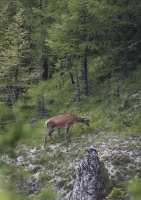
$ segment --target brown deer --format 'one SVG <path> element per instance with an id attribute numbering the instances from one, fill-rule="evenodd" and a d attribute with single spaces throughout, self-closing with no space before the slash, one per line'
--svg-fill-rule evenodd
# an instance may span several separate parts
<path id="1" fill-rule="evenodd" d="M 55 128 L 56 129 L 57 129 L 59 136 L 60 134 L 60 129 L 66 126 L 66 132 L 68 135 L 69 127 L 75 122 L 80 122 L 86 124 L 88 127 L 89 125 L 89 121 L 91 121 L 87 118 L 81 118 L 76 116 L 72 114 L 62 114 L 64 115 L 60 115 L 49 119 L 45 122 L 47 129 L 47 131 L 44 138 L 44 144 L 46 144 L 46 140 L 48 136 L 50 137 L 53 142 L 52 136 L 51 138 L 51 135 Z"/>

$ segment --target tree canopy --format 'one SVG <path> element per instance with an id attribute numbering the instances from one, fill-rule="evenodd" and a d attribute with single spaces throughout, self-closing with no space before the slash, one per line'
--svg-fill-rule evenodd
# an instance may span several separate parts
<path id="1" fill-rule="evenodd" d="M 141 30 L 141 5 L 139 1 L 121 1 L 105 0 L 97 1 L 73 0 L 65 1 L 61 0 L 55 1 L 51 0 L 47 1 L 43 0 L 29 1 L 23 0 L 25 1 L 15 0 L 11 1 L 1 0 L 1 15 L 0 19 L 1 33 L 0 47 L 1 51 L 1 57 L 0 61 L 1 65 L 1 101 L 9 102 L 10 101 L 16 101 L 20 93 L 25 91 L 40 80 L 47 80 L 52 77 L 52 74 L 56 71 L 68 70 L 68 62 L 72 81 L 74 77 L 71 69 L 78 63 L 76 82 L 80 79 L 82 84 L 81 91 L 84 95 L 88 96 L 89 92 L 89 70 L 89 60 L 92 56 L 94 57 L 106 55 L 105 60 L 106 65 L 98 67 L 93 70 L 99 79 L 103 80 L 112 74 L 117 72 L 122 72 L 123 76 L 128 75 L 128 71 L 136 69 L 141 60 L 140 50 Z"/>

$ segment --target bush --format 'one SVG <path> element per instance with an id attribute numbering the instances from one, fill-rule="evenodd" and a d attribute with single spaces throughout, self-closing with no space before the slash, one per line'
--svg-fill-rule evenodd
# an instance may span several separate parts
<path id="1" fill-rule="evenodd" d="M 115 188 L 117 187 L 113 188 L 113 189 L 109 195 L 104 199 L 107 200 L 125 200 L 125 199 L 127 196 L 124 191 L 123 192 L 121 188 Z"/>

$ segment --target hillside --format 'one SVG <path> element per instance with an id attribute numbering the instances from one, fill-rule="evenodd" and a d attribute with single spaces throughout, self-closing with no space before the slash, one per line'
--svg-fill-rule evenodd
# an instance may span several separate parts
<path id="1" fill-rule="evenodd" d="M 70 85 L 69 81 L 59 89 L 54 86 L 58 81 L 61 81 L 58 75 L 49 82 L 44 82 L 42 83 L 34 89 L 29 90 L 27 94 L 21 97 L 21 99 L 15 108 L 16 115 L 20 118 L 22 116 L 21 132 L 23 136 L 13 150 L 12 156 L 9 150 L 2 155 L 2 160 L 13 167 L 11 180 L 19 191 L 22 191 L 32 199 L 37 199 L 41 198 L 41 192 L 43 188 L 48 188 L 50 184 L 51 184 L 54 191 L 59 195 L 56 199 L 71 199 L 72 191 L 75 179 L 76 168 L 81 162 L 85 148 L 89 147 L 93 147 L 97 150 L 101 164 L 101 169 L 99 177 L 105 186 L 102 192 L 102 199 L 111 192 L 114 187 L 121 188 L 126 192 L 125 185 L 128 181 L 136 177 L 140 178 L 141 174 L 141 156 L 140 152 L 141 140 L 140 130 L 141 98 L 140 85 L 141 87 L 140 74 L 140 69 L 130 74 L 127 78 L 122 81 L 119 94 L 117 96 L 116 89 L 111 85 L 116 85 L 115 79 L 110 79 L 111 90 L 106 93 L 105 82 L 100 86 L 101 90 L 99 91 L 91 92 L 90 96 L 84 99 L 79 102 L 73 99 L 75 95 L 73 91 L 74 86 Z M 70 128 L 68 140 L 65 136 L 66 130 L 62 129 L 60 138 L 55 131 L 53 133 L 54 143 L 48 138 L 46 147 L 43 146 L 43 141 L 46 130 L 44 126 L 44 122 L 47 118 L 63 113 L 68 113 L 70 112 L 80 116 L 87 116 L 90 120 L 90 126 L 88 127 L 82 124 L 76 123 Z M 44 101 L 39 104 L 38 97 L 41 97 L 42 93 Z M 49 99 L 54 99 L 53 104 L 49 104 Z M 30 129 L 31 120 L 36 118 Z M 44 108 L 42 113 L 42 107 Z"/>
<path id="2" fill-rule="evenodd" d="M 50 183 L 53 187 L 53 189 L 58 195 L 57 199 L 63 199 L 65 200 L 72 199 L 72 190 L 74 186 L 76 168 L 81 162 L 85 147 L 93 147 L 97 150 L 101 163 L 101 170 L 99 176 L 100 181 L 103 183 L 104 187 L 101 193 L 101 197 L 105 197 L 105 192 L 108 194 L 114 187 L 123 188 L 123 186 L 127 181 L 133 179 L 137 174 L 140 178 L 141 160 L 140 148 L 141 140 L 141 136 L 134 136 L 124 135 L 124 133 L 112 134 L 102 131 L 97 134 L 90 132 L 83 134 L 75 136 L 71 135 L 71 142 L 66 142 L 62 136 L 62 141 L 58 141 L 54 144 L 50 142 L 44 150 L 43 146 L 31 146 L 21 145 L 16 148 L 15 153 L 16 157 L 14 160 L 9 158 L 5 155 L 2 156 L 2 159 L 15 168 L 15 172 L 12 176 L 14 183 L 20 191 L 25 191 L 27 195 L 30 195 L 30 199 L 34 198 L 38 199 L 42 188 L 47 188 Z"/>
<path id="3" fill-rule="evenodd" d="M 100 195 L 97 200 L 140 200 L 141 194 L 140 190 L 141 184 L 141 156 L 140 152 L 141 132 L 141 11 L 141 4 L 139 0 L 130 1 L 112 0 L 108 1 L 76 0 L 36 0 L 32 1 L 22 0 L 0 0 L 0 121 L 0 200 L 16 200 L 35 199 L 42 200 L 46 199 L 63 200 L 71 199 L 76 175 L 76 169 L 81 163 L 86 148 L 94 149 L 93 152 L 98 152 L 100 163 L 100 169 L 98 173 L 98 178 L 101 182 Z M 68 136 L 62 128 L 60 137 L 54 130 L 52 136 L 55 142 L 47 138 L 47 146 L 42 146 L 46 129 L 44 122 L 48 119 L 64 113 L 71 113 L 81 118 L 87 117 L 90 121 L 90 126 L 80 123 L 74 123 L 70 128 Z"/>

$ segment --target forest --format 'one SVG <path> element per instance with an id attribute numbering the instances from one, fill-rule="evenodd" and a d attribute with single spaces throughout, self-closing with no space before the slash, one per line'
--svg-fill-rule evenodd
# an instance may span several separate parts
<path id="1" fill-rule="evenodd" d="M 54 133 L 54 137 L 62 146 L 74 145 L 81 137 L 80 153 L 76 150 L 76 146 L 73 146 L 68 158 L 73 160 L 76 155 L 81 159 L 85 147 L 91 144 L 90 139 L 97 148 L 100 141 L 107 140 L 120 134 L 128 141 L 131 149 L 140 151 L 141 133 L 141 2 L 138 0 L 29 0 L 0 0 L 0 9 L 1 13 L 0 18 L 0 156 L 7 155 L 14 160 L 19 155 L 25 154 L 22 145 L 27 145 L 27 149 L 36 146 L 36 149 L 42 143 L 45 132 L 44 121 L 54 116 L 65 113 L 72 113 L 78 116 L 87 116 L 90 120 L 90 128 L 84 127 L 74 124 L 71 129 L 69 139 L 65 140 L 65 131 L 62 131 L 60 138 Z M 24 171 L 26 160 L 21 164 L 12 166 L 12 169 L 0 158 L 0 177 L 4 174 L 6 178 L 0 178 L 0 184 L 2 200 L 23 199 L 55 199 L 54 189 L 53 192 L 50 185 L 52 177 L 46 174 L 45 178 L 40 176 L 40 181 L 38 181 L 38 189 L 33 192 L 33 198 L 29 193 L 25 195 L 26 187 L 24 187 L 25 181 L 24 177 L 33 174 L 33 170 L 29 172 Z M 127 175 L 123 165 L 119 171 L 123 174 L 118 175 L 109 181 L 106 191 L 98 200 L 108 200 L 121 199 L 125 200 L 125 193 L 130 193 L 130 191 L 125 189 L 125 184 L 134 177 L 140 187 L 141 169 L 141 159 L 139 155 L 138 166 L 135 171 L 130 168 Z M 53 164 L 54 160 L 60 162 L 57 158 L 65 159 L 61 150 L 59 149 L 49 158 L 50 162 L 45 161 L 45 151 L 41 157 L 37 156 L 36 164 L 42 163 L 45 168 L 57 170 Z M 73 186 L 69 188 L 68 183 L 75 172 L 73 166 L 70 170 L 71 175 L 65 178 L 63 173 L 67 173 L 67 167 L 63 169 L 62 173 L 63 181 L 58 183 L 57 187 L 71 190 Z M 131 188 L 131 194 L 136 200 L 140 199 L 141 194 L 137 186 L 134 192 Z M 130 142 L 131 138 L 137 139 L 135 147 Z M 108 159 L 104 153 L 99 149 L 102 159 Z M 50 139 L 49 141 L 46 150 L 51 152 Z M 9 179 L 9 185 L 6 187 L 5 179 Z M 44 189 L 48 183 L 48 189 L 45 193 Z M 17 189 L 15 189 L 11 183 L 15 183 Z M 121 164 L 114 160 L 117 166 Z M 122 190 L 115 190 L 114 188 L 121 188 Z M 133 164 L 130 159 L 128 164 Z M 96 137 L 98 141 L 94 142 Z M 121 195 L 119 198 L 115 196 Z M 20 184 L 22 180 L 23 185 Z"/>

